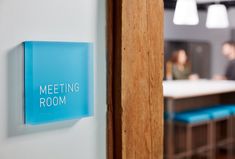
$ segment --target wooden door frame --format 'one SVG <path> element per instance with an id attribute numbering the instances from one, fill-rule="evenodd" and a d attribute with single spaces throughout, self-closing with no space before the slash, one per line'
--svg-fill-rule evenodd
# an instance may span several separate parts
<path id="1" fill-rule="evenodd" d="M 107 40 L 108 82 L 107 81 L 108 89 L 108 100 L 107 141 L 107 155 L 108 159 L 121 159 L 144 158 L 159 159 L 163 158 L 163 103 L 162 90 L 163 46 L 163 0 L 107 0 Z M 143 80 L 147 85 L 141 88 L 148 91 L 149 95 L 147 96 L 146 103 L 142 102 L 140 105 L 135 103 L 134 100 L 129 100 L 128 103 L 122 98 L 127 98 L 134 99 L 133 95 L 127 95 L 128 90 L 126 90 L 131 88 L 124 88 L 123 85 L 127 86 L 132 83 L 123 79 L 127 76 L 131 79 Z M 138 63 L 132 62 L 130 58 L 127 55 L 128 50 L 139 52 L 146 58 L 142 60 L 141 56 L 137 55 L 138 60 L 143 63 L 149 72 L 146 74 L 146 78 L 136 76 L 136 74 L 141 76 L 142 71 L 141 67 L 134 69 L 136 72 L 131 74 L 131 70 L 129 66 L 138 66 Z M 146 143 L 136 142 L 141 134 L 145 137 L 145 130 L 140 130 L 144 126 L 138 127 L 137 123 L 133 127 L 131 122 L 135 123 L 135 118 L 127 117 L 131 112 L 132 104 L 136 104 L 136 108 L 141 110 L 134 113 L 143 119 L 141 124 L 149 125 L 146 131 Z M 137 34 L 138 41 L 136 41 L 132 44 L 128 38 L 136 40 L 134 38 L 129 38 Z M 136 26 L 138 29 L 142 29 L 140 33 L 133 31 L 128 32 L 128 28 L 135 29 Z M 145 22 L 144 22 L 142 27 L 142 22 L 131 17 L 141 16 Z M 148 109 L 144 114 L 142 112 L 144 103 Z M 134 43 L 145 44 L 145 39 L 147 44 L 140 47 Z M 138 131 L 138 135 L 133 134 L 133 129 Z M 135 96 L 142 95 L 141 93 L 135 92 Z M 141 85 L 141 82 L 136 82 L 136 86 Z M 137 144 L 136 145 L 130 146 L 132 142 Z M 128 125 L 131 125 L 132 129 L 129 129 Z M 146 123 L 142 122 L 146 119 Z M 125 66 L 127 71 L 124 71 Z"/>

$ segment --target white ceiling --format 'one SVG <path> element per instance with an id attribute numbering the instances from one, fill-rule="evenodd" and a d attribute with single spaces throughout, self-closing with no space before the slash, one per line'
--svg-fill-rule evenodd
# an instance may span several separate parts
<path id="1" fill-rule="evenodd" d="M 233 0 L 195 0 L 199 3 L 207 3 L 216 2 L 220 2 L 231 1 L 235 1 Z"/>

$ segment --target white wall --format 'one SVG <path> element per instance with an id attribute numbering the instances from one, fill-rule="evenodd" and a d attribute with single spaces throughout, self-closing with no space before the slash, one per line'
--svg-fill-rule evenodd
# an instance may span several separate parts
<path id="1" fill-rule="evenodd" d="M 230 27 L 232 30 L 232 40 L 235 40 L 235 8 L 230 8 L 229 11 L 230 23 Z"/>
<path id="2" fill-rule="evenodd" d="M 223 42 L 231 39 L 231 34 L 230 29 L 208 29 L 205 27 L 206 17 L 206 12 L 199 12 L 199 17 L 200 21 L 199 25 L 195 26 L 177 26 L 173 24 L 173 18 L 174 12 L 169 10 L 165 11 L 165 39 L 168 40 L 196 40 L 209 42 L 211 43 L 212 55 L 211 71 L 212 75 L 215 74 L 224 74 L 225 69 L 227 64 L 227 60 L 225 59 L 221 53 L 221 46 Z"/>
<path id="3" fill-rule="evenodd" d="M 0 0 L 0 94 L 0 159 L 67 159 L 106 159 L 106 147 L 105 135 L 106 128 L 106 73 L 105 40 L 105 0 L 19 0 Z M 95 46 L 95 113 L 94 117 L 86 118 L 76 121 L 69 121 L 52 124 L 37 126 L 25 126 L 23 123 L 23 54 L 21 43 L 26 40 L 69 41 L 85 41 L 94 42 Z"/>
<path id="4" fill-rule="evenodd" d="M 235 28 L 235 8 L 230 8 L 229 11 L 229 16 L 230 24 L 231 28 Z"/>

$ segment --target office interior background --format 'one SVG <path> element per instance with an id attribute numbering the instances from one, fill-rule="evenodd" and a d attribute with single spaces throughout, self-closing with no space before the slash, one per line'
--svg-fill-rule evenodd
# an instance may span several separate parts
<path id="1" fill-rule="evenodd" d="M 220 29 L 209 29 L 206 27 L 207 11 L 207 7 L 215 1 L 211 0 L 198 0 L 198 8 L 199 24 L 193 26 L 181 25 L 175 25 L 173 22 L 174 12 L 176 1 L 170 0 L 165 0 L 165 10 L 164 15 L 165 13 L 164 19 L 165 17 L 164 27 L 165 49 L 169 49 L 167 44 L 170 42 L 180 42 L 193 43 L 200 47 L 193 50 L 194 51 L 202 51 L 203 47 L 208 50 L 203 51 L 203 56 L 205 55 L 209 57 L 204 57 L 200 60 L 208 60 L 209 64 L 208 63 L 209 68 L 203 68 L 208 71 L 206 77 L 208 78 L 213 76 L 213 74 L 220 74 L 224 73 L 227 62 L 225 57 L 222 55 L 221 50 L 222 44 L 226 41 L 231 40 L 235 40 L 235 8 L 234 1 L 224 1 L 224 3 L 228 9 L 229 27 Z M 202 49 L 199 44 L 202 44 Z M 192 47 L 196 47 L 195 45 Z"/>
<path id="2" fill-rule="evenodd" d="M 223 55 L 223 48 L 226 42 L 232 42 L 234 49 L 235 33 L 235 1 L 229 0 L 213 1 L 215 0 L 204 0 L 188 1 L 180 0 L 176 1 L 170 0 L 164 0 L 165 9 L 164 14 L 164 36 L 165 40 L 164 53 L 164 80 L 163 84 L 164 92 L 165 139 L 164 140 L 165 144 L 164 157 L 169 159 L 178 158 L 186 159 L 191 158 L 203 158 L 213 159 L 211 158 L 224 159 L 235 158 L 234 151 L 234 123 L 231 111 L 234 107 L 234 89 L 235 84 L 233 80 L 222 78 L 216 78 L 217 75 L 225 75 L 227 68 L 231 61 Z M 197 75 L 192 78 L 189 76 L 185 78 L 183 74 L 179 75 L 180 73 L 176 69 L 175 58 L 180 64 L 180 54 L 186 54 L 182 56 L 185 61 L 185 67 L 188 65 L 192 74 Z M 219 9 L 213 12 L 209 9 L 216 5 L 224 9 L 221 17 Z M 208 27 L 209 15 L 213 17 L 216 24 Z M 218 26 L 225 22 L 226 26 Z M 182 14 L 178 13 L 180 9 Z M 183 70 L 187 73 L 187 69 Z M 234 68 L 231 72 L 235 72 Z M 194 14 L 195 10 L 198 13 Z M 171 142 L 172 138 L 174 142 Z"/>

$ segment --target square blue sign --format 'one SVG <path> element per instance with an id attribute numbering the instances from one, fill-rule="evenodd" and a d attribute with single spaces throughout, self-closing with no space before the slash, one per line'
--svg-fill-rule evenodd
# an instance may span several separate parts
<path id="1" fill-rule="evenodd" d="M 28 41 L 24 42 L 25 78 L 25 124 L 41 124 L 51 122 L 73 119 L 77 119 L 93 115 L 93 100 L 94 96 L 93 79 L 93 47 L 92 43 L 64 42 L 50 42 Z"/>

